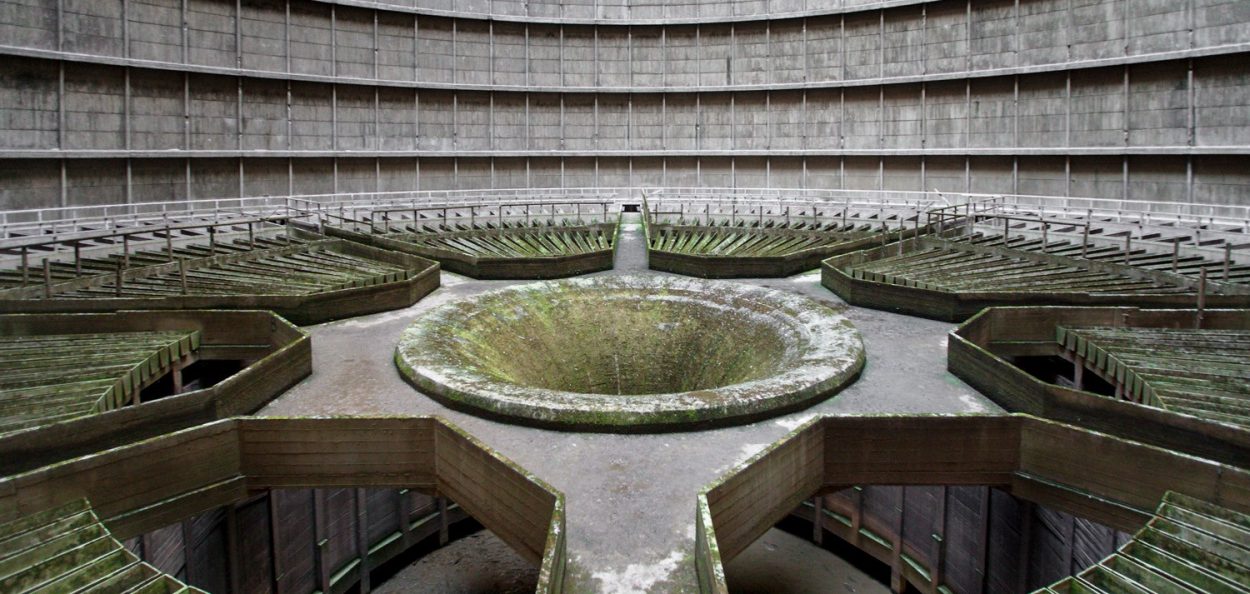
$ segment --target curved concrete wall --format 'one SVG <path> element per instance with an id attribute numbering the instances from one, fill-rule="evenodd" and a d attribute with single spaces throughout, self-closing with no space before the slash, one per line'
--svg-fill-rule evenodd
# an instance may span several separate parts
<path id="1" fill-rule="evenodd" d="M 1250 201 L 1250 176 L 1237 163 L 1250 149 L 1250 42 L 1240 33 L 1250 26 L 1250 4 L 1233 0 L 949 0 L 807 6 L 801 1 L 657 3 L 623 0 L 551 5 L 494 0 L 439 6 L 437 0 L 385 4 L 362 0 L 0 0 L 0 152 L 0 209 L 238 196 L 410 189 L 616 185 L 683 185 L 972 191 L 1231 203 Z M 660 6 L 676 24 L 641 24 Z"/>

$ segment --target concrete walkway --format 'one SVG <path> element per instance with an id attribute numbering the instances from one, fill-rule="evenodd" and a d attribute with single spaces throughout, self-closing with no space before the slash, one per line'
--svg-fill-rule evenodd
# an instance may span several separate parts
<path id="1" fill-rule="evenodd" d="M 509 281 L 478 281 L 443 272 L 442 287 L 411 308 L 309 327 L 313 336 L 314 372 L 310 377 L 261 411 L 261 415 L 440 415 L 457 424 L 566 493 L 570 592 L 695 592 L 696 584 L 693 562 L 696 493 L 709 482 L 815 415 L 857 413 L 924 413 L 995 412 L 999 409 L 946 371 L 946 335 L 953 325 L 858 308 L 844 311 L 862 332 L 869 361 L 860 379 L 847 390 L 804 411 L 748 425 L 701 432 L 652 435 L 625 435 L 557 432 L 503 424 L 447 409 L 402 381 L 391 359 L 401 330 L 424 310 L 462 297 L 513 284 Z M 646 252 L 638 215 L 624 217 L 614 272 L 645 270 Z M 848 306 L 819 284 L 819 273 L 814 271 L 789 278 L 741 281 L 808 295 L 843 310 Z"/>

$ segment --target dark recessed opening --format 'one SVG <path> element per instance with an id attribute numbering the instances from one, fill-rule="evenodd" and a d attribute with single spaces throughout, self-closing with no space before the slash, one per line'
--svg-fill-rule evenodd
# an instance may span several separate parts
<path id="1" fill-rule="evenodd" d="M 1074 364 L 1058 356 L 1019 356 L 1010 359 L 1012 364 L 1034 377 L 1046 382 L 1075 389 L 1074 370 Z M 1086 371 L 1083 375 L 1084 386 L 1081 388 L 1086 391 L 1109 396 L 1114 394 L 1114 386 L 1100 378 L 1092 372 Z"/>
<path id="2" fill-rule="evenodd" d="M 883 584 L 890 584 L 891 570 L 889 565 L 831 533 L 825 532 L 824 537 L 821 544 L 811 543 L 833 553 L 872 579 Z M 792 513 L 777 524 L 776 528 L 805 539 L 812 539 L 813 523 Z"/>
<path id="3" fill-rule="evenodd" d="M 229 377 L 241 371 L 245 366 L 245 362 L 241 360 L 199 360 L 182 369 L 183 393 L 212 387 Z M 160 399 L 174 394 L 174 374 L 170 371 L 141 391 L 141 401 L 148 401 Z"/>
<path id="4" fill-rule="evenodd" d="M 640 212 L 640 204 L 624 204 L 623 207 L 623 212 L 629 213 Z"/>

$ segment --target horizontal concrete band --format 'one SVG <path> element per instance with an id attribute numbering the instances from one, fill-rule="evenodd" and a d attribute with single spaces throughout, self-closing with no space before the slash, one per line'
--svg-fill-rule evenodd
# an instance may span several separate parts
<path id="1" fill-rule="evenodd" d="M 703 157 L 355 158 L 70 159 L 0 160 L 0 208 L 10 209 L 82 206 L 290 195 L 518 188 L 672 187 L 771 188 L 775 191 L 811 189 L 964 192 L 1235 205 L 1250 199 L 1250 176 L 1238 156 L 1159 157 L 1146 155 L 1123 157 L 1038 156 L 908 157 L 899 156 L 787 157 Z"/>
<path id="2" fill-rule="evenodd" d="M 583 24 L 603 26 L 660 25 L 742 22 L 796 18 L 855 12 L 921 4 L 938 0 L 835 0 L 824 2 L 813 0 L 695 0 L 684 2 L 650 2 L 635 0 L 594 0 L 581 2 L 501 0 L 472 0 L 468 1 L 438 0 L 379 1 L 373 0 L 315 0 L 330 4 L 456 18 L 491 20 L 505 22 Z"/>
<path id="3" fill-rule="evenodd" d="M 531 82 L 531 75 L 522 70 L 523 80 L 505 81 L 492 67 L 455 76 L 424 78 L 421 66 L 415 63 L 399 67 L 374 64 L 366 71 L 338 74 L 338 63 L 332 61 L 310 73 L 277 67 L 219 66 L 182 61 L 157 60 L 55 50 L 0 44 L 0 55 L 63 61 L 67 63 L 105 65 L 202 74 L 300 82 L 317 82 L 399 89 L 410 88 L 453 91 L 457 90 L 510 93 L 625 94 L 668 93 L 709 93 L 814 90 L 945 82 L 985 78 L 1086 70 L 1245 53 L 1250 50 L 1250 44 L 1236 42 L 1211 46 L 1078 60 L 1061 59 L 1054 62 L 1024 65 L 1001 64 L 938 70 L 924 68 L 914 73 L 900 73 L 895 65 L 887 75 L 882 64 L 853 77 L 850 72 L 831 73 L 828 78 L 816 78 L 806 75 L 796 81 L 776 80 L 741 83 L 728 82 L 732 74 L 725 74 L 726 82 L 702 83 L 703 75 L 696 73 L 696 83 L 668 84 L 668 75 L 661 71 L 662 80 L 637 85 L 632 74 L 628 80 L 603 82 L 601 76 L 591 81 L 572 73 L 557 73 L 546 83 Z M 629 66 L 629 72 L 654 70 L 654 64 L 648 61 L 646 66 Z M 490 81 L 460 80 L 489 75 Z M 778 56 L 771 59 L 779 62 L 790 57 Z"/>
<path id="4" fill-rule="evenodd" d="M 0 106 L 8 116 L 0 124 L 0 155 L 7 158 L 216 157 L 265 152 L 265 156 L 460 156 L 595 155 L 600 156 L 791 155 L 1239 154 L 1250 144 L 1250 126 L 1237 102 L 1247 90 L 1246 68 L 1208 57 L 1198 62 L 1179 61 L 1077 73 L 969 80 L 951 86 L 917 85 L 855 89 L 731 94 L 556 95 L 394 90 L 313 83 L 286 84 L 199 75 L 173 80 L 159 72 L 18 59 L 1 79 Z"/>

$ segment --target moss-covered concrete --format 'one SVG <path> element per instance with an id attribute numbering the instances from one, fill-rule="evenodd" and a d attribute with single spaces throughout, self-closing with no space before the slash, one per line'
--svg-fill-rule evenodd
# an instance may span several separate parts
<path id="1" fill-rule="evenodd" d="M 419 318 L 402 336 L 394 358 L 404 376 L 422 390 L 462 409 L 546 426 L 623 431 L 675 429 L 756 418 L 806 405 L 831 395 L 852 380 L 864 365 L 863 347 L 856 329 L 833 310 L 807 298 L 777 291 L 718 282 L 651 275 L 624 275 L 527 284 L 441 306 Z"/>

